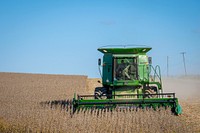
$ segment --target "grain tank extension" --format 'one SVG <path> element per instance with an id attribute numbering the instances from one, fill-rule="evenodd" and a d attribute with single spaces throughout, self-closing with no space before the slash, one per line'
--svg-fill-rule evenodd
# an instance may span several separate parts
<path id="1" fill-rule="evenodd" d="M 147 52 L 152 49 L 149 47 L 128 47 L 124 46 L 122 47 L 102 47 L 97 50 L 104 54 L 102 62 L 100 58 L 98 62 L 99 68 L 102 72 L 101 71 L 102 78 L 102 87 L 97 87 L 94 91 L 94 95 L 75 95 L 73 101 L 73 108 L 74 112 L 82 108 L 98 108 L 102 109 L 107 108 L 135 108 L 139 107 L 142 108 L 151 107 L 155 109 L 161 107 L 170 107 L 173 113 L 178 115 L 182 113 L 182 109 L 178 102 L 178 100 L 175 96 L 175 93 L 163 93 L 162 83 L 160 69 L 158 65 L 155 67 L 152 66 L 152 58 L 147 56 Z"/>

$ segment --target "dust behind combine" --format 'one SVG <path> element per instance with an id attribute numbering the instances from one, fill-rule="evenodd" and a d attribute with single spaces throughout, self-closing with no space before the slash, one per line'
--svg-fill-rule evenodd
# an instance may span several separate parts
<path id="1" fill-rule="evenodd" d="M 116 110 L 112 112 L 105 110 L 102 111 L 98 110 L 89 111 L 85 110 L 76 114 L 72 118 L 70 112 L 65 111 L 67 109 L 59 105 L 55 106 L 51 106 L 48 104 L 41 105 L 41 103 L 55 102 L 65 101 L 72 98 L 74 92 L 89 93 L 93 94 L 93 89 L 95 86 L 99 86 L 98 79 L 89 79 L 85 76 L 47 75 L 35 74 L 0 73 L 0 132 L 30 132 L 28 131 L 37 132 L 182 132 L 200 132 L 200 119 L 198 114 L 200 113 L 200 99 L 197 94 L 200 84 L 200 77 L 174 78 L 163 78 L 163 84 L 166 91 L 171 92 L 175 91 L 178 97 L 180 97 L 180 103 L 183 108 L 183 114 L 180 116 L 173 116 L 169 110 L 158 109 L 156 112 L 150 109 L 145 111 L 140 109 L 130 112 L 127 110 L 121 112 Z"/>

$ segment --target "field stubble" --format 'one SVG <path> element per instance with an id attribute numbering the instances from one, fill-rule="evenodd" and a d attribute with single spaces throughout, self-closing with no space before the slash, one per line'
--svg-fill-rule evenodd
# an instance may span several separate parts
<path id="1" fill-rule="evenodd" d="M 73 97 L 74 92 L 83 93 L 92 92 L 90 88 L 94 88 L 98 83 L 96 84 L 97 79 L 89 79 L 85 76 L 48 75 L 36 74 L 27 74 L 5 73 L 0 73 L 0 131 L 7 132 L 83 132 L 114 132 L 112 133 L 120 132 L 153 132 L 151 133 L 160 132 L 200 132 L 199 124 L 200 120 L 196 113 L 199 113 L 199 100 L 193 101 L 191 105 L 189 101 L 181 101 L 184 113 L 179 117 L 172 115 L 169 109 L 158 109 L 156 112 L 150 109 L 146 110 L 136 109 L 134 111 L 124 110 L 123 111 L 117 110 L 112 111 L 108 110 L 83 110 L 72 116 L 69 111 L 67 112 L 65 107 L 59 105 L 61 104 L 56 104 L 51 107 L 49 103 L 64 101 Z M 47 104 L 41 104 L 41 102 Z"/>

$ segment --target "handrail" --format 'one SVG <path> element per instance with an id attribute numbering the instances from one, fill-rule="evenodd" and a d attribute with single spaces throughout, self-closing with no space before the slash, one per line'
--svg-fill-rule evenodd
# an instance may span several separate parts
<path id="1" fill-rule="evenodd" d="M 150 66 L 149 72 L 149 76 L 150 75 L 152 71 L 151 70 L 155 71 L 154 72 L 153 76 L 155 81 L 156 78 L 157 76 L 161 83 L 161 75 L 160 66 L 156 65 L 155 69 L 152 65 L 148 65 Z M 158 71 L 158 72 L 157 73 L 157 71 Z"/>
<path id="2" fill-rule="evenodd" d="M 150 75 L 152 71 L 151 71 L 152 69 L 154 73 L 153 74 L 153 79 L 155 82 L 157 77 L 159 79 L 158 83 L 159 82 L 161 86 L 161 93 L 163 93 L 162 84 L 161 73 L 160 66 L 158 65 L 155 66 L 155 69 L 152 65 L 148 65 L 150 66 L 149 71 L 149 75 Z M 163 96 L 162 95 L 162 97 L 163 97 Z"/>
<path id="3" fill-rule="evenodd" d="M 159 65 L 156 65 L 155 69 L 152 65 L 148 65 L 150 66 L 149 71 L 149 75 L 150 75 L 152 71 L 151 70 L 155 71 L 154 72 L 153 76 L 154 78 L 154 82 L 156 80 L 156 76 L 158 78 L 160 83 L 162 84 L 161 76 L 161 72 L 160 67 Z"/>

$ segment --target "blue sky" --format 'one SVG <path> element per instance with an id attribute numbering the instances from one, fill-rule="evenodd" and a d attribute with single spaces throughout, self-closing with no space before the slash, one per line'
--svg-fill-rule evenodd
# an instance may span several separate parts
<path id="1" fill-rule="evenodd" d="M 153 56 L 153 65 L 159 64 L 162 70 L 162 74 L 166 76 L 167 66 L 166 68 L 167 56 L 169 56 L 169 75 L 179 75 L 184 74 L 184 70 L 181 52 L 186 52 L 186 66 L 188 74 L 200 74 L 200 60 L 199 56 L 200 44 L 200 0 L 0 0 L 0 72 L 7 72 L 43 73 L 48 74 L 66 74 L 87 75 L 90 77 L 99 77 L 97 62 L 98 58 L 102 57 L 102 54 L 97 51 L 97 48 L 106 45 L 128 45 L 132 44 L 152 46 L 153 50 L 149 52 L 149 56 Z"/>

